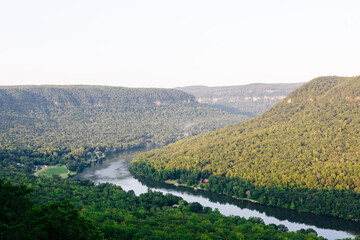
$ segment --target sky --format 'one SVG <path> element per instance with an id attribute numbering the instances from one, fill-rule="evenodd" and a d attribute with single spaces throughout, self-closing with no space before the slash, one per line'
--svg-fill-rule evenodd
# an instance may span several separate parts
<path id="1" fill-rule="evenodd" d="M 219 86 L 238 85 L 253 83 L 282 83 L 305 82 L 319 76 L 337 75 L 342 76 L 360 76 L 360 0 L 252 0 L 184 0 L 178 1 L 160 0 L 106 0 L 102 1 L 86 0 L 62 0 L 55 1 L 43 0 L 0 0 L 0 85 L 80 84 L 137 87 L 159 87 L 166 88 L 195 85 Z"/>

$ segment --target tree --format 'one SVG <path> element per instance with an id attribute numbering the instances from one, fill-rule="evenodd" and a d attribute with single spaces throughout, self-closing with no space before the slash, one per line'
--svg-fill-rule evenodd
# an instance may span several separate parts
<path id="1" fill-rule="evenodd" d="M 203 209 L 203 207 L 200 203 L 196 202 L 192 202 L 191 204 L 190 202 L 189 209 L 190 211 L 196 213 L 198 213 L 202 211 Z"/>
<path id="2" fill-rule="evenodd" d="M 74 206 L 69 200 L 66 200 L 61 202 L 57 202 L 43 206 L 33 208 L 27 215 L 22 225 L 26 231 L 24 234 L 27 237 L 34 239 L 99 239 L 103 239 L 103 234 L 94 225 L 92 221 L 84 218 Z"/>

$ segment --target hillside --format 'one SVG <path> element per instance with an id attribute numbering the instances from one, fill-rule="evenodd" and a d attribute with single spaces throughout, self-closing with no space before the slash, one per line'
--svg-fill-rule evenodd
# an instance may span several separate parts
<path id="1" fill-rule="evenodd" d="M 257 116 L 266 110 L 282 100 L 292 91 L 304 84 L 304 83 L 271 84 L 270 84 L 255 83 L 255 84 L 232 86 L 213 87 L 201 86 L 192 86 L 175 88 L 184 91 L 195 96 L 196 100 L 200 103 L 221 109 L 229 112 L 241 114 L 251 117 Z"/>
<path id="2" fill-rule="evenodd" d="M 263 203 L 305 211 L 310 211 L 353 219 L 360 219 L 360 165 L 359 161 L 360 153 L 360 77 L 347 78 L 339 77 L 320 77 L 309 82 L 293 92 L 281 102 L 259 116 L 238 124 L 178 142 L 157 150 L 152 151 L 138 156 L 132 165 L 132 169 L 135 173 L 157 179 L 168 178 L 182 178 L 185 182 L 195 178 L 214 176 L 212 185 L 207 188 L 217 192 L 223 192 L 233 196 L 251 198 L 256 199 Z M 154 168 L 158 174 L 148 174 L 147 169 Z"/>
<path id="3" fill-rule="evenodd" d="M 0 157 L 2 165 L 16 167 L 22 164 L 27 165 L 29 172 L 33 164 L 53 164 L 57 163 L 66 164 L 75 171 L 86 162 L 86 158 L 96 158 L 105 153 L 120 151 L 142 146 L 146 144 L 162 146 L 170 142 L 225 126 L 246 119 L 246 117 L 229 113 L 201 105 L 195 101 L 193 96 L 177 90 L 153 89 L 136 89 L 117 87 L 89 86 L 16 86 L 12 87 L 0 87 Z"/>

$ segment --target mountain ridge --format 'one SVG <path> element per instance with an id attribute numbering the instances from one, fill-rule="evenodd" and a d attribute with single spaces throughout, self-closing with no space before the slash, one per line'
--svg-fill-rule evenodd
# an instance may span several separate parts
<path id="1" fill-rule="evenodd" d="M 224 192 L 239 197 L 247 197 L 246 191 L 252 192 L 265 187 L 275 189 L 279 187 L 301 194 L 308 191 L 320 192 L 329 191 L 334 195 L 339 194 L 331 191 L 349 191 L 354 197 L 354 203 L 359 204 L 360 194 L 360 164 L 358 160 L 360 156 L 360 96 L 360 77 L 345 78 L 337 77 L 321 77 L 311 81 L 293 92 L 281 102 L 275 105 L 261 115 L 240 123 L 193 137 L 141 155 L 136 158 L 132 164 L 136 172 L 145 176 L 151 176 L 140 169 L 136 170 L 137 164 L 145 164 L 159 173 L 169 172 L 169 176 L 177 177 L 183 174 L 178 171 L 187 171 L 184 178 L 188 180 L 191 173 L 198 173 L 202 176 L 217 176 L 221 179 L 227 179 L 229 186 L 223 185 Z M 290 206 L 291 203 L 295 204 L 294 208 L 301 210 L 307 198 L 312 199 L 309 195 L 289 200 L 290 202 L 280 206 Z M 269 196 L 261 201 L 275 205 Z M 236 183 L 237 187 L 231 184 L 232 179 L 238 179 L 244 183 Z M 239 184 L 245 184 L 239 192 Z M 349 208 L 341 204 L 344 209 Z"/>
<path id="2" fill-rule="evenodd" d="M 236 141 L 239 143 L 245 144 L 243 138 L 239 135 L 247 133 L 253 134 L 254 130 L 256 133 L 254 138 L 260 139 L 259 134 L 261 133 L 263 138 L 264 137 L 275 131 L 271 128 L 274 128 L 274 123 L 283 134 L 287 133 L 290 129 L 283 128 L 279 122 L 284 122 L 292 124 L 295 124 L 295 120 L 290 118 L 295 116 L 299 124 L 301 120 L 301 114 L 302 108 L 308 108 L 311 106 L 304 105 L 302 101 L 300 103 L 296 100 L 299 94 L 302 96 L 301 92 L 308 89 L 315 83 L 315 85 L 321 83 L 322 78 L 318 78 L 310 82 L 306 85 L 296 90 L 281 102 L 277 104 L 262 115 L 248 120 L 244 122 L 218 130 L 214 132 L 199 136 L 185 141 L 185 142 L 189 141 L 193 142 L 188 147 L 194 154 L 198 154 L 200 156 L 193 146 L 195 143 L 198 149 L 209 149 L 209 147 L 204 145 L 214 146 L 223 140 L 223 145 L 234 145 L 234 143 L 230 143 L 227 139 L 236 137 L 240 137 Z M 322 103 L 324 97 L 319 97 L 318 101 L 313 94 L 314 100 L 308 99 L 307 103 L 311 104 L 315 111 L 321 111 L 314 108 L 319 108 L 323 107 Z M 322 92 L 319 96 L 323 96 L 326 92 L 331 91 L 332 87 L 341 86 L 337 84 L 340 82 L 349 81 L 349 78 L 341 78 L 341 81 L 337 79 L 335 84 L 327 90 Z M 220 141 L 204 140 L 209 137 Z M 218 151 L 214 148 L 213 150 L 215 151 L 220 155 L 225 153 Z M 174 143 L 180 147 L 184 142 Z M 227 163 L 228 168 L 232 169 L 234 166 Z M 227 153 L 233 155 L 233 153 L 228 149 L 226 149 Z M 196 144 L 196 138 L 201 138 L 198 144 Z M 324 121 L 329 119 L 323 116 L 321 120 Z M 226 137 L 221 137 L 221 133 L 226 133 Z M 280 108 L 284 110 L 281 115 L 279 112 Z M 217 170 L 220 175 L 226 172 L 224 169 L 221 173 Z M 360 192 L 360 184 L 356 190 Z M 356 77 L 355 80 L 359 81 L 360 77 Z M 270 143 L 274 146 L 278 146 L 278 144 Z M 255 155 L 249 152 L 250 156 L 257 156 Z M 261 127 L 268 128 L 265 130 L 261 129 Z M 288 145 L 293 145 L 286 140 Z M 213 137 L 219 135 L 218 139 Z M 273 120 L 276 114 L 276 121 Z M 332 80 L 332 77 L 324 79 L 328 79 Z M 171 146 L 167 147 L 170 151 Z M 280 136 L 284 138 L 286 136 L 282 135 Z M 209 162 L 209 160 L 204 160 L 205 162 Z M 267 122 L 263 120 L 267 118 Z M 261 151 L 265 151 L 265 149 L 261 149 Z M 325 81 L 328 83 L 332 81 Z M 317 136 L 321 138 L 321 135 Z M 246 151 L 248 150 L 244 149 L 242 150 Z"/>
<path id="3" fill-rule="evenodd" d="M 212 87 L 204 86 L 191 86 L 174 88 L 194 95 L 197 102 L 221 109 L 229 112 L 243 114 L 252 117 L 259 115 L 273 105 L 286 97 L 290 92 L 303 84 L 304 83 L 292 83 L 288 84 L 284 83 L 254 83 L 245 85 L 223 86 Z"/>
<path id="4" fill-rule="evenodd" d="M 78 159 L 90 152 L 98 151 L 109 153 L 143 146 L 147 144 L 161 146 L 174 141 L 246 119 L 247 117 L 228 113 L 223 111 L 198 104 L 191 95 L 181 91 L 172 89 L 136 89 L 119 87 L 75 86 L 21 86 L 19 87 L 0 87 L 0 148 L 7 149 L 26 149 L 40 153 L 41 161 L 37 158 L 36 163 L 47 161 L 44 156 L 52 156 L 56 155 L 57 163 L 63 159 L 58 157 L 64 155 L 69 157 L 64 162 L 78 162 L 78 168 L 83 163 Z M 17 163 L 31 162 L 30 160 L 24 160 Z M 28 159 L 34 158 L 28 155 Z M 26 153 L 15 153 L 21 155 Z"/>

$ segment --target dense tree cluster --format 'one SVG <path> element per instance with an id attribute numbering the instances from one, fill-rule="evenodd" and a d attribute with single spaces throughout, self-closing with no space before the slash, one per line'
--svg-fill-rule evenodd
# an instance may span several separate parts
<path id="1" fill-rule="evenodd" d="M 103 235 L 100 230 L 96 227 L 92 221 L 83 217 L 77 209 L 68 200 L 55 202 L 41 205 L 33 203 L 29 197 L 30 189 L 24 185 L 15 185 L 0 179 L 0 206 L 1 210 L 0 225 L 0 239 L 87 239 L 103 239 Z"/>
<path id="2" fill-rule="evenodd" d="M 208 207 L 204 207 L 197 203 L 188 203 L 180 198 L 170 194 L 164 195 L 160 193 L 150 191 L 137 197 L 132 191 L 126 192 L 119 187 L 109 184 L 103 184 L 95 185 L 90 181 L 61 180 L 57 178 L 36 177 L 8 172 L 1 172 L 3 180 L 0 180 L 0 206 L 2 213 L 0 223 L 2 238 L 12 239 L 25 237 L 29 239 L 162 239 L 324 239 L 316 236 L 312 229 L 288 232 L 284 225 L 265 225 L 261 219 L 257 218 L 226 217 Z M 6 204 L 9 197 L 15 200 L 10 206 Z M 14 182 L 19 184 L 7 182 L 8 178 Z M 30 193 L 28 186 L 32 188 L 32 192 Z"/>
<path id="3" fill-rule="evenodd" d="M 134 165 L 138 162 L 147 162 L 160 174 L 167 170 L 172 171 L 181 170 L 191 172 L 200 172 L 221 177 L 227 184 L 235 179 L 239 183 L 234 190 L 230 191 L 230 195 L 241 196 L 248 183 L 255 189 L 263 189 L 261 202 L 273 205 L 330 214 L 346 218 L 359 218 L 359 211 L 360 177 L 360 77 L 347 78 L 333 77 L 321 77 L 310 82 L 296 90 L 281 102 L 260 116 L 238 124 L 171 144 L 163 148 L 139 155 L 135 160 Z M 316 192 L 314 196 L 317 203 L 316 208 L 303 208 L 306 199 L 311 197 Z M 279 191 L 288 191 L 287 195 L 293 199 L 283 202 L 283 195 Z M 220 184 L 219 191 L 225 192 L 230 188 Z M 343 208 L 345 212 L 330 209 L 335 204 L 335 209 Z M 353 200 L 350 205 L 345 204 L 348 198 Z M 139 170 L 145 175 L 152 175 L 146 171 Z M 329 201 L 334 201 L 329 205 L 321 206 Z M 339 203 L 336 198 L 342 199 L 343 204 Z M 269 189 L 279 189 L 274 192 Z"/>
<path id="4" fill-rule="evenodd" d="M 222 176 L 212 175 L 207 172 L 193 172 L 185 170 L 156 170 L 151 164 L 144 162 L 135 162 L 131 164 L 131 172 L 140 177 L 145 177 L 157 181 L 166 181 L 170 179 L 175 179 L 177 183 L 193 187 L 201 188 L 207 190 L 217 193 L 224 194 L 237 198 L 254 200 L 262 204 L 306 212 L 311 212 L 324 215 L 329 215 L 347 219 L 356 220 L 360 220 L 360 194 L 351 191 L 339 190 L 316 189 L 300 188 L 291 188 L 279 186 L 256 186 L 250 181 L 238 178 L 229 178 Z"/>
<path id="5" fill-rule="evenodd" d="M 56 163 L 67 164 L 71 170 L 77 170 L 87 164 L 89 159 L 96 158 L 96 152 L 99 155 L 122 151 L 145 146 L 145 144 L 162 146 L 171 142 L 228 125 L 245 119 L 246 117 L 201 105 L 195 101 L 193 96 L 177 90 L 155 89 L 134 89 L 117 87 L 83 86 L 22 86 L 18 87 L 0 87 L 0 155 L 0 164 L 9 167 L 18 168 L 18 164 L 25 164 L 27 170 L 34 164 L 51 164 Z"/>

